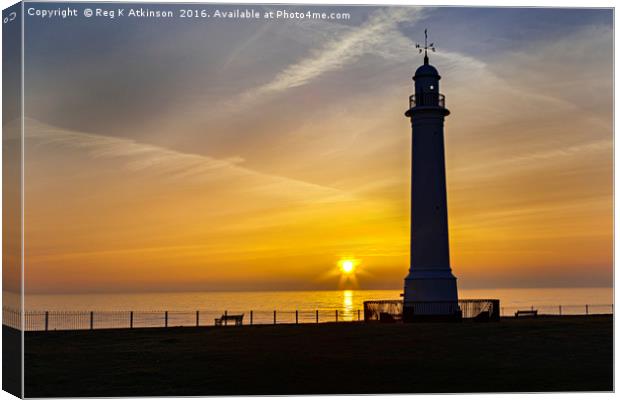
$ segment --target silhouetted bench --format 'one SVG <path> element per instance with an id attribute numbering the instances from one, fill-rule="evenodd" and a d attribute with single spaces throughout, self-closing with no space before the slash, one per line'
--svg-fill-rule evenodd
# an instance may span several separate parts
<path id="1" fill-rule="evenodd" d="M 219 318 L 215 318 L 215 324 L 216 326 L 220 326 L 224 324 L 225 322 L 230 321 L 234 321 L 235 326 L 239 326 L 243 324 L 243 318 L 244 314 L 236 315 L 232 315 L 224 314 Z"/>
<path id="2" fill-rule="evenodd" d="M 517 310 L 515 313 L 515 317 L 524 316 L 533 316 L 533 317 L 537 316 L 537 310 Z"/>

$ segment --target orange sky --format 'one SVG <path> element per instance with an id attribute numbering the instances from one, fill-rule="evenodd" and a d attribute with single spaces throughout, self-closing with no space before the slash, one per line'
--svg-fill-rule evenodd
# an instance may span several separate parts
<path id="1" fill-rule="evenodd" d="M 68 86 L 56 99 L 45 99 L 53 82 L 69 74 L 50 65 L 46 80 L 36 78 L 40 73 L 34 66 L 26 103 L 25 220 L 26 290 L 42 294 L 92 291 L 331 289 L 338 287 L 337 262 L 345 256 L 359 260 L 357 275 L 359 288 L 399 288 L 408 269 L 409 227 L 410 125 L 403 115 L 411 89 L 410 75 L 421 61 L 411 50 L 410 31 L 417 34 L 438 14 L 407 9 L 368 11 L 353 25 L 326 24 L 324 36 L 309 28 L 293 30 L 290 44 L 281 25 L 249 27 L 237 46 L 232 46 L 215 60 L 192 57 L 204 96 L 188 92 L 149 94 L 131 114 L 109 113 L 86 118 L 80 113 L 77 97 L 88 74 L 76 70 L 75 87 Z M 524 42 L 517 40 L 505 50 L 471 55 L 446 45 L 430 58 L 443 76 L 441 89 L 452 113 L 446 120 L 446 158 L 452 267 L 461 287 L 528 287 L 612 285 L 612 29 L 594 22 L 565 27 L 566 34 Z M 110 109 L 127 99 L 115 79 L 139 79 L 105 60 L 89 72 L 111 88 L 97 87 Z M 125 67 L 140 68 L 147 87 L 176 48 L 148 54 L 149 39 L 136 34 L 119 51 L 145 51 L 144 57 L 160 57 L 160 64 L 144 61 L 137 55 Z M 274 52 L 270 34 L 281 42 L 278 51 L 294 55 L 272 59 L 246 50 L 255 46 Z M 583 71 L 585 52 L 599 60 Z M 201 37 L 194 27 L 185 37 L 197 40 Z M 32 54 L 33 58 L 57 57 L 50 54 Z M 251 72 L 254 81 L 238 81 Z"/>

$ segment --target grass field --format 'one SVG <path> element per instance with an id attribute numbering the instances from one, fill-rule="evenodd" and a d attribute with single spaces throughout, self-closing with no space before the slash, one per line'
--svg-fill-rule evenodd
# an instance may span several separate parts
<path id="1" fill-rule="evenodd" d="M 170 395 L 377 393 L 549 391 L 611 391 L 613 387 L 612 316 L 576 316 L 572 317 L 506 318 L 498 323 L 472 323 L 368 324 L 356 323 L 262 326 L 113 330 L 62 332 L 27 332 L 25 340 L 25 393 L 27 397 Z"/>

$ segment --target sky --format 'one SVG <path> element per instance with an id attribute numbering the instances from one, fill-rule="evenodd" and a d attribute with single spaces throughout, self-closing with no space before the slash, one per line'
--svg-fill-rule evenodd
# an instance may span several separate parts
<path id="1" fill-rule="evenodd" d="M 47 19 L 28 17 L 25 24 L 25 288 L 30 293 L 124 292 L 206 290 L 276 290 L 337 289 L 341 283 L 337 264 L 344 259 L 356 260 L 355 287 L 363 289 L 400 288 L 409 266 L 410 123 L 404 115 L 412 89 L 411 76 L 422 60 L 414 48 L 426 28 L 438 51 L 429 57 L 442 76 L 440 89 L 451 112 L 445 123 L 446 159 L 451 266 L 461 288 L 612 286 L 613 259 L 612 11 L 603 9 L 350 7 L 302 6 L 287 9 L 350 12 L 350 21 L 255 20 Z M 237 8 L 212 4 L 207 10 Z M 251 6 L 258 11 L 284 8 Z M 178 10 L 179 5 L 159 7 Z"/>

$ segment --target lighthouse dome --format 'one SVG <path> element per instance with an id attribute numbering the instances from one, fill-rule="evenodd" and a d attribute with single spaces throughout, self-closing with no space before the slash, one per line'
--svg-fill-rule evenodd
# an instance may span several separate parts
<path id="1" fill-rule="evenodd" d="M 429 64 L 423 64 L 416 70 L 414 78 L 425 77 L 439 77 L 439 73 L 435 67 Z"/>

